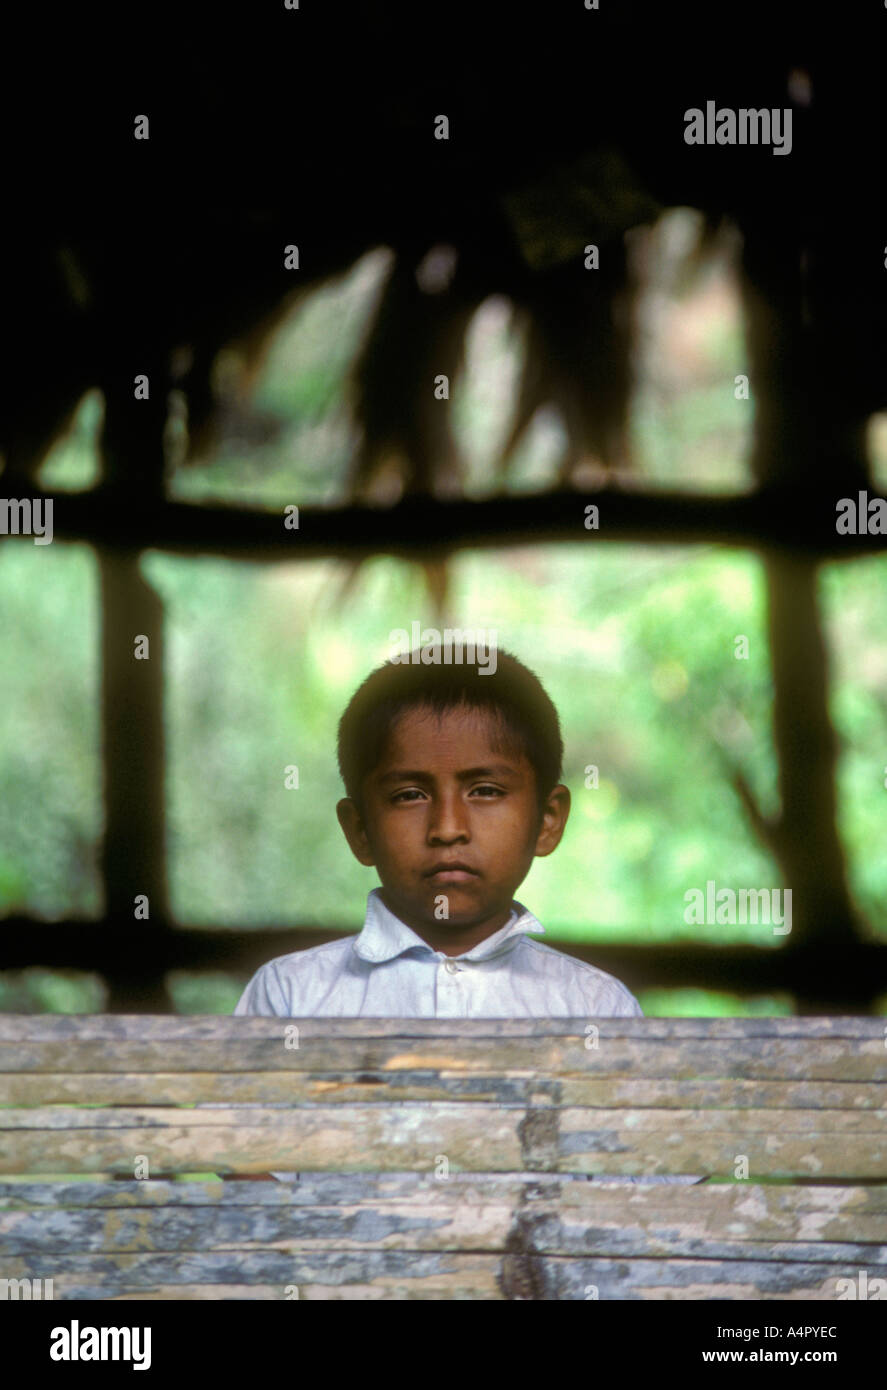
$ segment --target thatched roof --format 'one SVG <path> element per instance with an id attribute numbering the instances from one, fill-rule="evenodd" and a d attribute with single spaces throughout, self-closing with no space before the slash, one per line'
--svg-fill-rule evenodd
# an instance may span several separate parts
<path id="1" fill-rule="evenodd" d="M 560 405 L 570 441 L 565 476 L 582 456 L 625 466 L 631 340 L 625 234 L 674 204 L 701 208 L 710 234 L 728 217 L 742 232 L 751 311 L 798 322 L 793 363 L 756 354 L 761 425 L 768 426 L 767 393 L 792 384 L 810 428 L 801 441 L 807 482 L 838 471 L 863 477 L 859 433 L 869 412 L 887 405 L 887 378 L 879 365 L 886 290 L 878 166 L 859 164 L 881 120 L 880 56 L 853 18 L 853 69 L 830 60 L 831 34 L 816 35 L 803 8 L 712 18 L 711 8 L 616 5 L 589 12 L 577 2 L 546 7 L 333 6 L 226 13 L 216 7 L 174 18 L 128 16 L 125 42 L 119 13 L 90 36 L 81 17 L 73 19 L 72 51 L 57 30 L 54 56 L 31 59 L 42 95 L 20 109 L 7 172 L 4 322 L 13 351 L 0 437 L 10 472 L 31 472 L 86 390 L 99 386 L 109 402 L 108 453 L 114 455 L 115 421 L 138 369 L 186 394 L 192 439 L 205 447 L 213 423 L 212 361 L 227 341 L 248 339 L 256 350 L 299 294 L 350 265 L 372 246 L 390 245 L 397 259 L 353 382 L 363 442 L 354 463 L 355 496 L 362 495 L 382 461 L 399 468 L 406 491 L 437 493 L 459 467 L 445 412 L 429 408 L 428 379 L 457 368 L 471 312 L 493 291 L 506 295 L 528 316 L 531 336 L 513 440 L 541 401 Z M 722 105 L 792 108 L 792 151 L 685 144 L 685 109 L 710 99 Z M 455 272 L 445 292 L 429 293 L 417 284 L 416 267 L 440 244 L 456 248 Z M 110 458 L 110 469 L 151 471 L 151 462 Z M 299 245 L 299 271 L 284 270 L 283 247 Z M 598 245 L 600 269 L 584 270 L 583 247 Z M 150 140 L 132 138 L 138 114 L 149 116 Z M 438 114 L 449 117 L 449 140 L 433 138 Z"/>

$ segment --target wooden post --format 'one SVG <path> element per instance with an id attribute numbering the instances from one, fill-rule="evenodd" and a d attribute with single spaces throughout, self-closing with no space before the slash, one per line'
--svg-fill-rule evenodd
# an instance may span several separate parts
<path id="1" fill-rule="evenodd" d="M 165 860 L 165 759 L 163 717 L 163 603 L 140 572 L 140 551 L 127 544 L 127 518 L 135 511 L 153 510 L 163 495 L 163 434 L 167 412 L 166 364 L 135 344 L 131 330 L 121 351 L 128 375 L 106 394 L 108 401 L 103 447 L 106 485 L 117 500 L 118 525 L 100 549 L 103 749 L 106 820 L 102 858 L 107 914 L 115 933 L 128 933 L 132 950 L 111 951 L 109 1012 L 165 1012 L 171 1006 L 165 987 L 162 938 L 168 930 L 168 896 Z M 134 377 L 142 372 L 148 377 L 150 397 L 142 401 L 135 396 Z M 148 918 L 136 918 L 136 899 L 147 899 Z"/>

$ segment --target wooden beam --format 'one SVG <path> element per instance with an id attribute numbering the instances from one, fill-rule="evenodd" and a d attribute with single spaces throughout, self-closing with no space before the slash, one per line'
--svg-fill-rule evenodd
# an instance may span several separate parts
<path id="1" fill-rule="evenodd" d="M 654 944 L 579 942 L 546 932 L 546 945 L 617 975 L 633 990 L 652 988 L 697 988 L 742 993 L 786 992 L 801 1001 L 831 998 L 835 1006 L 806 1011 L 825 1013 L 867 1013 L 884 991 L 887 978 L 887 943 L 844 941 L 838 961 L 832 951 L 816 945 L 765 949 L 749 946 L 717 947 L 688 941 Z M 355 930 L 301 926 L 278 930 L 256 929 L 181 928 L 154 920 L 151 935 L 151 955 L 155 970 L 222 970 L 246 977 L 272 958 L 357 934 Z M 109 980 L 129 974 L 132 968 L 132 927 L 122 931 L 118 920 L 106 919 L 100 922 L 65 921 L 48 924 L 29 917 L 9 917 L 3 924 L 3 965 L 6 970 L 34 968 L 92 971 Z M 137 1002 L 131 999 L 128 1011 L 137 1012 Z"/>
<path id="2" fill-rule="evenodd" d="M 140 494 L 127 498 L 111 487 L 53 496 L 54 538 L 136 551 L 149 547 L 185 555 L 207 554 L 276 563 L 286 559 L 357 558 L 386 553 L 417 559 L 463 549 L 571 542 L 591 546 L 611 541 L 669 545 L 711 543 L 742 547 L 782 546 L 836 561 L 885 552 L 887 535 L 837 535 L 835 528 L 838 489 L 812 494 L 809 489 L 772 488 L 741 496 L 708 496 L 688 492 L 552 491 L 530 496 L 502 496 L 474 501 L 445 501 L 413 496 L 390 508 L 350 505 L 329 508 L 299 507 L 299 530 L 285 530 L 283 505 L 276 511 L 154 500 Z M 585 530 L 585 506 L 599 506 L 600 529 Z M 47 499 L 47 495 L 32 489 L 31 497 Z"/>

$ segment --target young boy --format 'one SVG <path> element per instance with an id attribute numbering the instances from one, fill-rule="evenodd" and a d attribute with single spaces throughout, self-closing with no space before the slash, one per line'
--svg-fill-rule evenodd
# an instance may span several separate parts
<path id="1" fill-rule="evenodd" d="M 535 675 L 517 659 L 500 650 L 494 670 L 473 664 L 424 664 L 416 653 L 373 670 L 352 698 L 339 724 L 338 761 L 347 796 L 337 804 L 338 818 L 352 852 L 362 864 L 375 867 L 382 886 L 369 892 L 365 925 L 358 935 L 276 958 L 255 972 L 234 1010 L 236 1015 L 459 1018 L 644 1016 L 636 999 L 614 976 L 532 939 L 545 929 L 514 896 L 536 856 L 550 855 L 561 841 L 570 808 L 570 791 L 560 783 L 563 748 L 557 712 Z"/>

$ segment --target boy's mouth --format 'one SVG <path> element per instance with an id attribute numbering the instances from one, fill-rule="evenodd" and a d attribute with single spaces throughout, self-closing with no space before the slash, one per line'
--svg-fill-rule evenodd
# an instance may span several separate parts
<path id="1" fill-rule="evenodd" d="M 477 871 L 461 861 L 442 861 L 426 872 L 425 876 L 433 879 L 438 882 L 460 882 L 479 876 Z"/>

